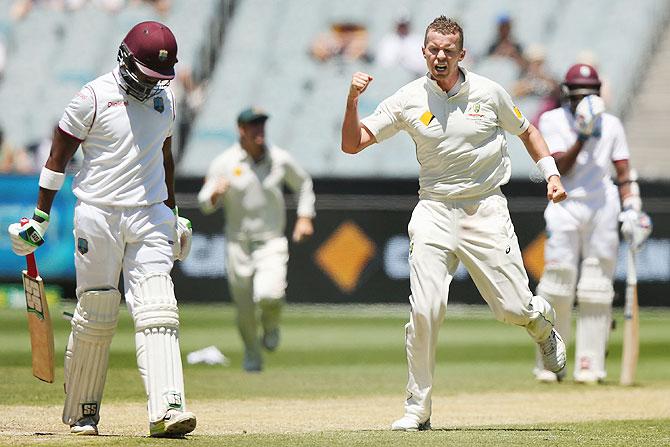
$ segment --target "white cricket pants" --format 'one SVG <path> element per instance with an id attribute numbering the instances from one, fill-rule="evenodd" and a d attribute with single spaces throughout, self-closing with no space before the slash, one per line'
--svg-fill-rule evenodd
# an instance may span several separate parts
<path id="1" fill-rule="evenodd" d="M 260 349 L 257 330 L 256 311 L 256 305 L 265 306 L 268 311 L 263 320 L 264 329 L 271 329 L 278 324 L 279 308 L 285 295 L 287 285 L 288 241 L 284 236 L 263 241 L 235 240 L 228 240 L 226 246 L 226 260 L 229 289 L 238 311 L 237 321 L 240 334 L 247 350 L 256 351 Z"/>
<path id="2" fill-rule="evenodd" d="M 445 316 L 449 287 L 459 262 L 463 262 L 478 289 L 498 320 L 525 327 L 535 341 L 544 340 L 549 334 L 553 324 L 530 304 L 535 300 L 542 300 L 546 309 L 549 305 L 541 297 L 534 297 L 530 290 L 520 251 L 504 195 L 498 190 L 486 197 L 472 200 L 444 202 L 421 200 L 414 209 L 408 228 L 410 240 L 410 267 L 411 309 L 410 320 L 406 327 L 406 351 L 409 369 L 405 413 L 423 422 L 430 417 L 432 388 L 438 332 Z"/>
<path id="3" fill-rule="evenodd" d="M 123 270 L 125 296 L 128 309 L 132 316 L 135 288 L 140 278 L 150 273 L 165 273 L 170 274 L 176 249 L 175 217 L 171 209 L 162 203 L 141 207 L 126 207 L 96 206 L 79 201 L 75 208 L 74 218 L 76 289 L 77 296 L 85 291 L 113 288 L 118 288 L 119 276 Z"/>
<path id="4" fill-rule="evenodd" d="M 618 193 L 615 188 L 604 197 L 599 200 L 591 201 L 585 201 L 577 199 L 570 199 L 558 204 L 550 203 L 544 213 L 546 224 L 546 228 L 550 235 L 545 244 L 545 265 L 556 264 L 572 266 L 578 272 L 580 265 L 580 260 L 592 257 L 598 259 L 608 277 L 612 279 L 614 274 L 619 243 L 618 230 L 618 216 L 620 209 Z"/>
<path id="5" fill-rule="evenodd" d="M 563 269 L 569 269 L 578 274 L 574 276 L 574 283 L 565 285 L 568 289 L 566 302 L 556 304 L 557 316 L 557 325 L 567 344 L 571 337 L 571 314 L 577 286 L 580 303 L 576 337 L 575 362 L 575 373 L 578 374 L 581 368 L 589 369 L 602 378 L 606 377 L 605 360 L 611 322 L 612 297 L 607 301 L 597 296 L 589 297 L 589 291 L 594 289 L 593 285 L 613 282 L 619 245 L 618 226 L 618 215 L 620 211 L 619 195 L 616 187 L 607 188 L 606 193 L 587 200 L 577 199 L 569 199 L 558 204 L 550 203 L 545 212 L 546 228 L 549 236 L 545 244 L 545 270 L 554 266 Z M 588 258 L 596 259 L 599 266 L 597 277 L 587 277 L 581 269 L 581 261 Z M 547 297 L 555 302 L 562 297 Z"/>

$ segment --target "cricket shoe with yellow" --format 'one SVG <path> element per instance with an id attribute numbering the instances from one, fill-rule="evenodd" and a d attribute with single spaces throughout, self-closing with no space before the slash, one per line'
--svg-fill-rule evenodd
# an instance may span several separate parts
<path id="1" fill-rule="evenodd" d="M 399 419 L 394 422 L 391 427 L 393 431 L 422 431 L 431 430 L 431 424 L 429 419 L 424 422 L 420 422 L 416 417 L 407 415 Z"/>
<path id="2" fill-rule="evenodd" d="M 75 424 L 71 425 L 70 430 L 72 434 L 85 436 L 87 435 L 91 435 L 93 436 L 98 435 L 97 423 L 95 421 L 92 417 L 84 417 L 76 422 Z"/>
<path id="3" fill-rule="evenodd" d="M 196 418 L 194 414 L 190 412 L 181 412 L 173 409 L 169 409 L 161 420 L 150 423 L 150 437 L 175 438 L 179 438 L 193 431 L 196 426 Z"/>
<path id="4" fill-rule="evenodd" d="M 542 357 L 544 368 L 549 371 L 558 374 L 564 374 L 564 370 L 566 365 L 566 348 L 562 339 L 556 330 L 552 328 L 550 335 L 544 340 L 538 343 Z"/>

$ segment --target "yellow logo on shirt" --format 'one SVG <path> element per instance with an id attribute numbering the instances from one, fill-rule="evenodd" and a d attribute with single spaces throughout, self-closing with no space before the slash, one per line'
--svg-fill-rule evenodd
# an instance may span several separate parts
<path id="1" fill-rule="evenodd" d="M 424 125 L 428 126 L 430 123 L 435 117 L 430 111 L 425 111 L 427 112 L 424 112 L 420 119 L 420 120 Z"/>
<path id="2" fill-rule="evenodd" d="M 242 168 L 238 166 L 234 169 L 233 174 L 235 177 L 239 177 L 242 173 Z"/>
<path id="3" fill-rule="evenodd" d="M 518 119 L 522 120 L 523 119 L 523 115 L 522 114 L 518 108 L 517 106 L 514 106 L 513 110 Z"/>

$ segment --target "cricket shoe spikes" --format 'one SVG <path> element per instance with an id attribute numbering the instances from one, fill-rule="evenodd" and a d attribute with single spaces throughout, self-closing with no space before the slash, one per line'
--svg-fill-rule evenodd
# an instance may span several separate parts
<path id="1" fill-rule="evenodd" d="M 422 431 L 431 430 L 431 424 L 429 419 L 422 423 L 417 420 L 416 417 L 410 416 L 405 416 L 393 422 L 391 427 L 393 431 Z"/>
<path id="2" fill-rule="evenodd" d="M 97 423 L 95 421 L 92 417 L 84 417 L 71 426 L 71 433 L 78 435 L 91 435 L 93 436 L 98 435 Z"/>
<path id="3" fill-rule="evenodd" d="M 194 414 L 190 412 L 180 412 L 176 410 L 170 409 L 161 420 L 150 423 L 150 437 L 175 438 L 180 438 L 194 430 L 196 426 L 196 418 Z"/>
<path id="4" fill-rule="evenodd" d="M 566 364 L 566 348 L 562 339 L 556 330 L 552 328 L 550 335 L 544 340 L 538 343 L 542 356 L 544 368 L 549 371 L 558 374 L 562 374 Z"/>

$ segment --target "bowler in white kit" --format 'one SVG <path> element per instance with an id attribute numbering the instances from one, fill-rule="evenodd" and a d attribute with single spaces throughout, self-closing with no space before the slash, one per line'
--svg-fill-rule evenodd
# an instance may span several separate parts
<path id="1" fill-rule="evenodd" d="M 579 314 L 577 321 L 574 380 L 581 383 L 598 383 L 606 377 L 605 358 L 611 323 L 611 311 L 614 294 L 613 281 L 619 244 L 618 221 L 623 221 L 622 230 L 625 239 L 638 246 L 649 234 L 649 218 L 642 211 L 639 189 L 631 172 L 629 160 L 630 156 L 623 125 L 618 118 L 606 112 L 604 103 L 600 96 L 601 81 L 595 68 L 586 64 L 575 64 L 568 69 L 562 87 L 565 105 L 540 115 L 539 128 L 560 171 L 569 199 L 560 203 L 549 203 L 545 212 L 547 239 L 545 246 L 545 268 L 536 292 L 545 297 L 556 310 L 556 326 L 567 345 L 571 335 L 571 312 L 577 297 Z M 534 372 L 537 379 L 543 382 L 554 382 L 563 378 L 564 371 L 558 374 L 545 369 L 539 355 Z M 616 172 L 618 190 L 609 176 L 612 165 Z M 620 200 L 625 211 L 621 212 Z"/>
<path id="2" fill-rule="evenodd" d="M 133 27 L 120 45 L 117 68 L 85 85 L 67 106 L 55 132 L 50 155 L 40 175 L 38 200 L 34 215 L 27 225 L 12 224 L 9 229 L 14 251 L 21 256 L 30 253 L 44 242 L 53 200 L 64 181 L 64 167 L 81 145 L 84 163 L 74 179 L 73 191 L 78 199 L 74 217 L 75 256 L 77 304 L 71 324 L 72 329 L 65 352 L 64 373 L 66 399 L 63 412 L 63 421 L 77 435 L 97 435 L 110 346 L 117 324 L 121 295 L 118 289 L 119 275 L 123 272 L 126 305 L 134 320 L 137 361 L 148 399 L 149 434 L 156 437 L 180 437 L 196 428 L 196 417 L 186 410 L 179 342 L 179 316 L 170 273 L 175 259 L 185 259 L 190 248 L 190 222 L 177 216 L 174 195 L 174 165 L 171 153 L 171 138 L 175 121 L 175 100 L 168 84 L 175 75 L 174 66 L 177 61 L 177 43 L 169 27 L 157 22 L 142 22 Z"/>
<path id="3" fill-rule="evenodd" d="M 409 372 L 404 416 L 392 424 L 392 430 L 414 431 L 430 429 L 431 400 L 438 332 L 445 316 L 449 287 L 459 263 L 464 264 L 478 289 L 498 320 L 524 327 L 543 352 L 543 367 L 557 373 L 565 368 L 565 346 L 553 326 L 554 312 L 547 300 L 530 292 L 516 236 L 500 186 L 508 182 L 511 174 L 505 131 L 520 137 L 548 183 L 547 200 L 558 202 L 566 198 L 558 170 L 539 132 L 516 108 L 507 92 L 496 83 L 458 66 L 465 56 L 462 28 L 453 20 L 440 15 L 427 27 L 422 51 L 428 67 L 427 75 L 407 84 L 380 104 L 372 115 L 359 121 L 357 105 L 360 96 L 372 81 L 372 76 L 360 72 L 353 74 L 342 127 L 342 151 L 354 154 L 401 131 L 406 132 L 413 138 L 420 167 L 419 184 L 419 202 L 413 212 L 408 228 L 410 240 L 410 320 L 406 327 L 406 350 Z"/>
<path id="4" fill-rule="evenodd" d="M 269 116 L 265 111 L 252 107 L 242 111 L 237 118 L 239 142 L 226 149 L 213 160 L 198 198 L 203 213 L 211 213 L 219 207 L 223 208 L 225 224 L 227 280 L 232 298 L 236 305 L 238 327 L 245 349 L 243 368 L 249 372 L 260 372 L 264 366 L 261 348 L 274 352 L 280 343 L 280 317 L 285 298 L 288 252 L 288 242 L 284 234 L 286 217 L 283 186 L 287 186 L 298 195 L 297 218 L 292 234 L 293 242 L 301 242 L 312 235 L 315 199 L 311 177 L 286 150 L 265 142 L 265 123 Z M 260 320 L 262 333 L 259 337 L 256 310 L 260 307 Z"/>

